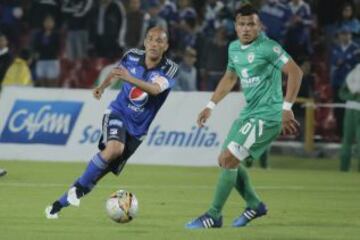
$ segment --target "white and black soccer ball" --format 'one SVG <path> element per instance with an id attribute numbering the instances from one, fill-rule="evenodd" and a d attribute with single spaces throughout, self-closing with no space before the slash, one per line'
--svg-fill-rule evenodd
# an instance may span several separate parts
<path id="1" fill-rule="evenodd" d="M 134 194 L 125 190 L 119 190 L 115 192 L 107 199 L 106 204 L 106 210 L 107 214 L 110 218 L 116 222 L 121 223 L 125 223 L 130 222 L 133 218 L 137 216 L 138 210 L 138 201 Z"/>

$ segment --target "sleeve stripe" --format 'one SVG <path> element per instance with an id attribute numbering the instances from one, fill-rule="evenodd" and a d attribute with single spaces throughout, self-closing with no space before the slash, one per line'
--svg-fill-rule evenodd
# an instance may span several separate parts
<path id="1" fill-rule="evenodd" d="M 129 50 L 125 52 L 124 56 L 125 56 L 130 53 L 132 53 L 140 55 L 144 54 L 145 51 L 143 50 L 138 49 L 134 48 L 133 48 L 129 49 Z"/>
<path id="2" fill-rule="evenodd" d="M 169 69 L 166 73 L 166 75 L 170 77 L 171 78 L 173 78 L 175 75 L 178 69 L 178 68 L 177 64 L 172 61 L 167 60 L 167 63 L 170 64 L 170 68 Z"/>
<path id="3" fill-rule="evenodd" d="M 283 53 L 280 57 L 280 59 L 285 65 L 289 60 L 289 58 L 284 54 Z"/>
<path id="4" fill-rule="evenodd" d="M 169 75 L 172 79 L 173 78 L 177 70 L 177 66 L 175 64 L 172 68 L 172 70 Z"/>

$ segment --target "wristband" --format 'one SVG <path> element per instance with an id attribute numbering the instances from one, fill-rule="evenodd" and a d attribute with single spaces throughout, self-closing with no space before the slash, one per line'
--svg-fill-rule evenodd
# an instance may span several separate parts
<path id="1" fill-rule="evenodd" d="M 216 105 L 213 101 L 209 101 L 209 102 L 206 106 L 206 108 L 208 108 L 212 110 L 216 107 Z"/>
<path id="2" fill-rule="evenodd" d="M 290 111 L 292 108 L 293 103 L 285 101 L 283 103 L 283 108 L 282 106 L 283 110 L 285 110 Z"/>

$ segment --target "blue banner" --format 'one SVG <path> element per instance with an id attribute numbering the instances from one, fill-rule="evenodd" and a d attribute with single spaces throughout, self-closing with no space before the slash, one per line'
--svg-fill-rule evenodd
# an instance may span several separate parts
<path id="1" fill-rule="evenodd" d="M 83 105 L 83 102 L 71 101 L 44 101 L 22 100 L 16 100 L 16 101 L 8 117 L 4 128 L 0 136 L 0 142 L 5 143 L 15 143 L 32 144 L 36 143 L 56 145 L 65 145 L 67 142 L 75 124 Z"/>

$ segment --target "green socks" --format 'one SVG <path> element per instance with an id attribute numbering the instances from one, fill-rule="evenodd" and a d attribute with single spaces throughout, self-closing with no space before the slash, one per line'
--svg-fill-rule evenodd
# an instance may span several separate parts
<path id="1" fill-rule="evenodd" d="M 222 167 L 220 174 L 216 188 L 215 193 L 212 204 L 208 212 L 213 218 L 218 219 L 221 215 L 221 211 L 227 199 L 231 192 L 231 191 L 235 184 L 237 176 L 237 169 L 223 169 Z"/>
<path id="2" fill-rule="evenodd" d="M 243 198 L 246 202 L 248 207 L 252 209 L 256 209 L 261 201 L 260 200 L 251 184 L 250 179 L 244 166 L 240 165 L 238 169 L 237 170 L 237 176 L 236 180 L 235 187 L 239 193 Z"/>
<path id="3" fill-rule="evenodd" d="M 208 214 L 212 216 L 213 218 L 217 219 L 221 216 L 221 212 L 224 205 L 234 186 L 246 202 L 247 206 L 252 209 L 256 209 L 261 201 L 257 195 L 250 181 L 247 171 L 244 166 L 240 165 L 238 169 L 223 169 L 222 167 L 216 188 L 214 196 L 213 201 L 209 210 L 208 209 Z"/>

